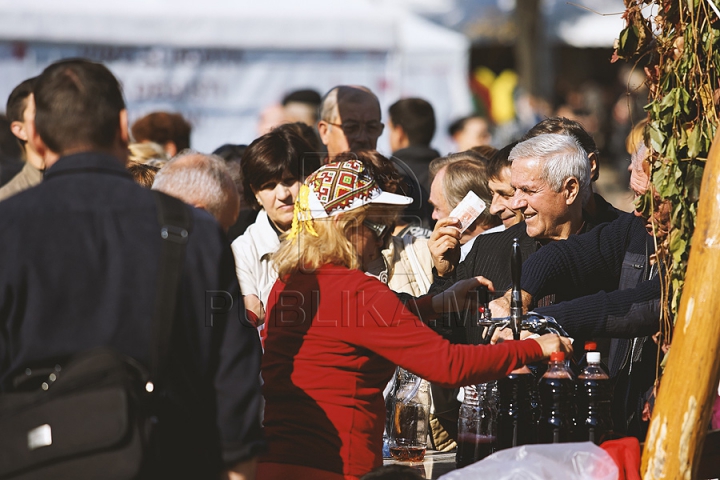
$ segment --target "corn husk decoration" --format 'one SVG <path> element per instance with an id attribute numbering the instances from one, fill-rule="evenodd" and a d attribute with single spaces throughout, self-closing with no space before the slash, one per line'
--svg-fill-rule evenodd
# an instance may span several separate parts
<path id="1" fill-rule="evenodd" d="M 318 236 L 317 232 L 315 231 L 309 203 L 309 198 L 310 190 L 308 186 L 304 184 L 300 188 L 295 204 L 291 229 L 287 237 L 288 240 L 293 241 L 298 235 L 304 229 L 310 234 L 316 237 Z"/>

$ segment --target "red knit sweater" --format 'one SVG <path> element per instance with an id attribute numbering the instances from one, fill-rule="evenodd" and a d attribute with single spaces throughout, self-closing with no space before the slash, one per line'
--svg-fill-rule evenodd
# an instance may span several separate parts
<path id="1" fill-rule="evenodd" d="M 491 346 L 453 345 L 427 327 L 403 305 L 387 286 L 359 271 L 327 264 L 314 273 L 292 275 L 286 285 L 278 280 L 268 299 L 267 336 L 262 364 L 266 405 L 264 419 L 265 432 L 269 447 L 261 462 L 307 466 L 351 477 L 360 476 L 382 464 L 382 435 L 385 411 L 382 393 L 397 364 L 434 383 L 452 387 L 484 382 L 505 376 L 519 366 L 542 358 L 542 349 L 536 341 L 506 342 Z M 418 303 L 420 313 L 430 315 L 430 297 L 422 297 Z"/>

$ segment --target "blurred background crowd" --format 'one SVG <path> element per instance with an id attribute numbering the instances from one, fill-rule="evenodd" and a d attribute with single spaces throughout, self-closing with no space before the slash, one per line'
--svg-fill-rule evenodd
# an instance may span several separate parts
<path id="1" fill-rule="evenodd" d="M 178 112 L 189 124 L 189 145 L 207 153 L 224 144 L 246 144 L 280 123 L 300 121 L 313 124 L 318 97 L 337 84 L 364 85 L 378 95 L 386 124 L 387 108 L 401 97 L 421 97 L 434 107 L 437 126 L 432 145 L 441 155 L 469 148 L 452 140 L 462 119 L 474 115 L 481 117 L 469 123 L 480 141 L 501 149 L 544 118 L 557 115 L 576 120 L 593 136 L 606 166 L 597 186 L 618 207 L 629 210 L 631 196 L 625 189 L 627 159 L 623 143 L 632 126 L 643 116 L 644 74 L 621 63 L 610 63 L 613 43 L 623 26 L 621 1 L 584 0 L 572 3 L 550 0 L 355 0 L 343 2 L 316 0 L 301 3 L 283 0 L 259 3 L 212 0 L 204 2 L 112 1 L 93 4 L 79 0 L 60 2 L 37 0 L 20 5 L 0 0 L 0 98 L 7 98 L 14 87 L 60 58 L 81 57 L 106 64 L 122 82 L 131 123 L 154 111 Z M 392 153 L 388 128 L 378 140 L 378 151 Z M 17 154 L 12 137 L 3 141 L 3 153 L 11 158 Z M 19 169 L 18 164 L 5 168 L 4 179 Z"/>

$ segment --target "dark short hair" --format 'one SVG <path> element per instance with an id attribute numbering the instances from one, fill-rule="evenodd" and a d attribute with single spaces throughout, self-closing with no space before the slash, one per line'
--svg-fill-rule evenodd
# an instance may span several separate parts
<path id="1" fill-rule="evenodd" d="M 179 113 L 162 112 L 153 112 L 137 120 L 132 126 L 132 135 L 136 142 L 151 141 L 164 146 L 168 142 L 173 142 L 179 152 L 190 147 L 190 136 L 192 127 L 188 121 Z"/>
<path id="2" fill-rule="evenodd" d="M 496 154 L 491 157 L 487 165 L 487 173 L 488 179 L 498 179 L 500 176 L 503 169 L 511 167 L 512 163 L 509 159 L 510 152 L 519 142 L 515 141 L 498 150 Z"/>
<path id="3" fill-rule="evenodd" d="M 429 145 L 434 135 L 436 127 L 436 122 L 433 108 L 431 104 L 420 98 L 406 98 L 398 101 L 391 105 L 389 109 L 390 118 L 394 126 L 401 126 L 406 134 L 411 145 Z"/>
<path id="4" fill-rule="evenodd" d="M 563 117 L 551 117 L 543 120 L 530 129 L 521 139 L 520 142 L 544 134 L 552 133 L 553 134 L 564 134 L 573 136 L 581 145 L 588 155 L 592 153 L 597 153 L 598 151 L 595 141 L 579 122 Z"/>
<path id="5" fill-rule="evenodd" d="M 491 121 L 487 118 L 479 115 L 469 115 L 460 118 L 452 122 L 448 128 L 448 132 L 451 137 L 464 129 L 467 122 L 472 119 L 477 118 L 482 120 L 486 122 L 490 131 L 493 126 Z"/>
<path id="6" fill-rule="evenodd" d="M 291 123 L 285 124 L 285 128 L 294 129 L 298 134 L 304 138 L 313 149 L 313 152 L 316 152 L 319 156 L 322 149 L 320 139 L 317 133 L 314 128 L 302 122 L 295 122 Z"/>
<path id="7" fill-rule="evenodd" d="M 33 93 L 35 81 L 37 77 L 33 77 L 23 81 L 13 89 L 8 98 L 6 106 L 6 115 L 9 122 L 20 121 L 21 123 L 24 119 L 24 113 L 27 106 L 27 98 Z"/>
<path id="8" fill-rule="evenodd" d="M 37 79 L 33 90 L 36 107 L 35 121 L 37 132 L 50 150 L 59 154 L 77 147 L 106 149 L 113 147 L 120 124 L 119 115 L 125 107 L 121 87 L 117 79 L 104 65 L 83 59 L 70 59 L 57 62 L 47 67 Z"/>
<path id="9" fill-rule="evenodd" d="M 300 180 L 320 167 L 320 159 L 313 148 L 297 130 L 292 124 L 278 126 L 268 133 L 254 140 L 246 149 L 241 160 L 241 168 L 244 199 L 248 205 L 255 209 L 261 208 L 252 189 L 260 189 L 266 182 L 282 179 L 283 174 L 286 170 L 292 172 Z"/>
<path id="10" fill-rule="evenodd" d="M 492 158 L 499 150 L 489 145 L 479 145 L 470 148 L 470 150 L 480 155 L 488 160 Z"/>
<path id="11" fill-rule="evenodd" d="M 285 106 L 290 103 L 294 102 L 306 104 L 312 106 L 316 108 L 320 106 L 321 100 L 321 95 L 316 91 L 312 89 L 303 89 L 299 90 L 296 90 L 289 93 L 284 97 L 281 103 Z"/>
<path id="12" fill-rule="evenodd" d="M 596 154 L 596 162 L 600 161 L 598 158 L 599 152 L 596 143 L 592 137 L 579 122 L 563 117 L 551 117 L 543 120 L 530 129 L 521 139 L 521 142 L 538 136 L 542 134 L 560 134 L 569 135 L 575 138 L 588 155 L 592 154 Z M 590 180 L 595 181 L 599 172 L 596 169 L 595 176 Z"/>
<path id="13" fill-rule="evenodd" d="M 235 161 L 240 162 L 243 154 L 247 147 L 247 145 L 237 144 L 224 144 L 212 152 L 212 154 L 224 159 L 226 162 Z"/>

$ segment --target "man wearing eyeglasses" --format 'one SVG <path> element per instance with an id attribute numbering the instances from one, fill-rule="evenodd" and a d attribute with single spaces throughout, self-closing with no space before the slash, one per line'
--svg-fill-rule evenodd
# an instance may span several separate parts
<path id="1" fill-rule="evenodd" d="M 334 87 L 324 96 L 320 109 L 320 120 L 318 124 L 318 131 L 323 144 L 327 146 L 329 159 L 345 151 L 376 150 L 377 140 L 385 128 L 381 120 L 381 111 L 378 98 L 367 88 L 358 86 L 343 86 Z"/>

